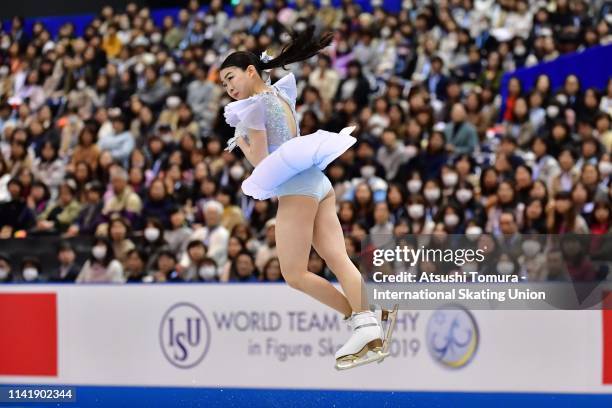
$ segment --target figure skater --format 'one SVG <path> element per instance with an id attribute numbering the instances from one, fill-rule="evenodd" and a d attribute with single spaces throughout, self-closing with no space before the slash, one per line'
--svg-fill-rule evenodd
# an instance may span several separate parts
<path id="1" fill-rule="evenodd" d="M 361 300 L 367 300 L 360 272 L 351 261 L 346 251 L 343 233 L 336 211 L 335 193 L 330 181 L 323 172 L 326 166 L 357 141 L 350 134 L 354 127 L 343 129 L 339 134 L 321 130 L 309 135 L 300 135 L 295 108 L 297 93 L 295 77 L 290 73 L 272 85 L 261 77 L 264 71 L 307 59 L 315 55 L 332 41 L 333 33 L 327 33 L 319 37 L 314 35 L 314 26 L 309 26 L 305 31 L 291 34 L 292 40 L 275 59 L 263 52 L 261 58 L 249 51 L 237 51 L 229 55 L 220 66 L 220 79 L 225 90 L 234 101 L 225 106 L 224 115 L 228 125 L 236 128 L 234 137 L 229 140 L 227 150 L 231 151 L 237 144 L 254 168 L 252 174 L 241 185 L 243 192 L 257 199 L 266 199 L 273 196 L 279 197 L 275 233 L 282 276 L 290 286 L 303 292 L 344 314 L 344 320 L 352 330 L 351 338 L 335 353 L 336 369 L 344 369 L 384 359 L 388 354 L 390 336 L 394 326 L 397 309 L 372 311 Z M 344 295 L 327 280 L 307 270 L 307 264 L 311 245 L 325 261 L 339 281 Z M 387 321 L 387 334 L 383 332 L 381 321 Z"/>

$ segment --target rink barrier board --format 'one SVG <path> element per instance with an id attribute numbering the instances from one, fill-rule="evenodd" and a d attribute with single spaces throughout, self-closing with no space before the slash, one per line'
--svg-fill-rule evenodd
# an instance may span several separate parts
<path id="1" fill-rule="evenodd" d="M 118 383 L 129 388 L 166 391 L 168 386 L 186 392 L 217 387 L 228 390 L 261 389 L 337 390 L 378 392 L 439 393 L 466 395 L 563 395 L 580 394 L 590 396 L 611 394 L 609 373 L 612 353 L 612 311 L 474 311 L 464 314 L 473 318 L 479 337 L 475 354 L 462 359 L 462 367 L 450 368 L 434 358 L 429 349 L 428 330 L 437 312 L 400 310 L 394 338 L 396 354 L 380 364 L 372 364 L 343 372 L 333 370 L 333 349 L 322 355 L 296 356 L 281 360 L 275 348 L 278 343 L 316 344 L 318 340 L 330 338 L 336 347 L 348 338 L 350 330 L 339 323 L 337 313 L 283 284 L 227 284 L 221 285 L 11 285 L 0 288 L 0 306 L 8 298 L 34 299 L 42 294 L 56 301 L 56 368 L 45 373 L 37 369 L 24 375 L 27 359 L 18 370 L 6 364 L 7 348 L 0 349 L 0 384 L 73 384 L 80 389 L 116 388 Z M 198 345 L 203 357 L 190 352 L 188 361 L 173 359 L 181 349 L 167 349 L 168 315 L 174 319 L 173 328 L 178 331 L 180 319 L 175 310 L 192 305 L 205 317 L 207 334 Z M 26 306 L 10 313 L 26 313 L 15 331 L 40 325 Z M 270 353 L 255 353 L 252 346 L 258 342 L 265 345 L 265 339 L 273 339 Z M 7 345 L 15 335 L 0 329 L 0 345 Z M 6 321 L 7 308 L 0 308 L 0 321 Z M 49 320 L 48 314 L 38 313 L 38 320 Z M 319 326 L 310 324 L 310 317 L 316 317 Z M 421 343 L 412 353 L 410 345 Z M 258 317 L 258 323 L 246 318 Z"/>

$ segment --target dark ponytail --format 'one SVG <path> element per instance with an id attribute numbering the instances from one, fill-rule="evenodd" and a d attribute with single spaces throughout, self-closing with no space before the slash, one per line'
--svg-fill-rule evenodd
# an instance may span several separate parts
<path id="1" fill-rule="evenodd" d="M 294 32 L 290 33 L 292 40 L 282 50 L 278 56 L 265 63 L 260 60 L 259 56 L 249 51 L 238 51 L 231 54 L 224 60 L 219 69 L 235 66 L 245 70 L 250 65 L 254 65 L 261 77 L 262 71 L 274 68 L 281 67 L 286 70 L 285 65 L 305 60 L 315 55 L 321 50 L 330 44 L 333 38 L 333 32 L 327 32 L 319 36 L 314 36 L 315 26 L 310 24 L 304 31 L 298 33 Z"/>

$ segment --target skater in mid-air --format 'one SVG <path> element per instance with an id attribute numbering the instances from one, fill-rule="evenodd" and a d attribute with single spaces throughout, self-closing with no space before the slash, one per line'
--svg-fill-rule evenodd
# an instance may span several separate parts
<path id="1" fill-rule="evenodd" d="M 224 116 L 229 125 L 236 128 L 234 137 L 229 140 L 227 150 L 231 151 L 237 144 L 254 168 L 253 172 L 242 184 L 242 192 L 262 201 L 273 196 L 278 197 L 275 233 L 278 256 L 283 277 L 290 286 L 304 292 L 341 313 L 352 330 L 351 338 L 335 353 L 336 369 L 344 369 L 384 359 L 388 354 L 389 342 L 398 309 L 371 311 L 368 307 L 361 275 L 347 254 L 342 230 L 336 211 L 335 193 L 330 181 L 322 170 L 357 141 L 350 134 L 354 127 L 344 129 L 338 133 L 320 130 L 308 135 L 300 135 L 295 108 L 297 93 L 295 77 L 290 73 L 271 85 L 261 77 L 265 71 L 310 58 L 332 42 L 332 32 L 315 37 L 313 25 L 300 33 L 293 33 L 291 41 L 275 59 L 264 52 L 261 57 L 249 51 L 236 51 L 226 57 L 220 67 L 220 82 L 230 97 L 236 100 L 225 107 Z M 307 270 L 308 259 L 311 245 L 324 260 L 338 279 L 344 294 L 338 290 L 327 280 Z M 383 332 L 381 321 L 387 321 L 387 333 Z"/>

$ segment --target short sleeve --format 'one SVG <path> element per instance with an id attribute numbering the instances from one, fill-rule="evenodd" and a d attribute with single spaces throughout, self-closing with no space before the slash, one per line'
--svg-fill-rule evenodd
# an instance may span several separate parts
<path id="1" fill-rule="evenodd" d="M 289 73 L 274 83 L 272 86 L 279 90 L 289 97 L 294 104 L 297 98 L 297 86 L 295 77 L 293 73 Z"/>
<path id="2" fill-rule="evenodd" d="M 265 124 L 266 120 L 265 114 L 265 110 L 263 105 L 258 97 L 252 97 L 242 100 L 232 102 L 225 106 L 224 115 L 226 122 L 233 127 L 245 129 L 266 130 Z"/>

